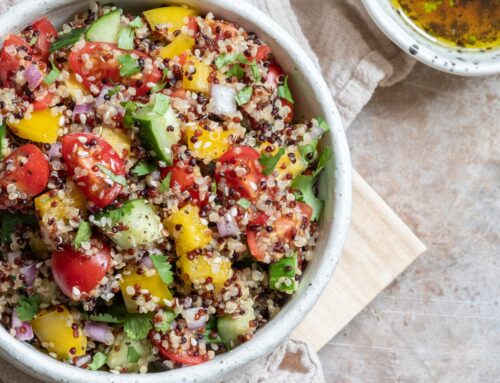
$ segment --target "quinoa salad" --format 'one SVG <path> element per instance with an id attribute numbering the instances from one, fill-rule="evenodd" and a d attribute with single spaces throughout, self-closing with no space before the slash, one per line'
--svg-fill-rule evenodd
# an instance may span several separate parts
<path id="1" fill-rule="evenodd" d="M 323 202 L 317 195 L 316 179 L 333 155 L 329 147 L 319 151 L 318 142 L 329 127 L 321 115 L 308 121 L 295 121 L 294 108 L 302 95 L 292 93 L 288 79 L 265 40 L 231 22 L 181 6 L 165 6 L 133 15 L 115 6 L 92 4 L 88 11 L 76 15 L 58 31 L 47 17 L 41 17 L 16 34 L 4 36 L 0 62 L 0 319 L 10 334 L 56 359 L 81 368 L 119 373 L 157 371 L 204 363 L 252 338 L 256 331 L 274 317 L 301 285 L 301 277 L 314 253 Z"/>

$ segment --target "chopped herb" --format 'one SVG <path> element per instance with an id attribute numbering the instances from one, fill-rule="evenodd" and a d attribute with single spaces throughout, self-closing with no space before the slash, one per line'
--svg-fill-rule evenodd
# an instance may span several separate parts
<path id="1" fill-rule="evenodd" d="M 323 209 L 324 202 L 315 196 L 314 190 L 315 178 L 316 177 L 312 176 L 299 175 L 292 181 L 291 188 L 297 189 L 298 193 L 296 195 L 297 200 L 305 203 L 313 209 L 312 220 L 317 220 L 320 216 Z"/>
<path id="2" fill-rule="evenodd" d="M 164 67 L 162 73 L 162 81 L 165 81 L 167 77 L 170 70 L 169 67 Z"/>
<path id="3" fill-rule="evenodd" d="M 212 330 L 206 329 L 203 334 L 205 339 L 205 341 L 207 344 L 214 343 L 223 343 L 223 341 L 219 334 L 217 332 L 215 338 L 212 338 L 213 333 Z"/>
<path id="4" fill-rule="evenodd" d="M 173 283 L 173 273 L 171 264 L 167 260 L 166 256 L 162 254 L 151 254 L 150 257 L 160 277 L 164 283 L 168 285 Z"/>
<path id="5" fill-rule="evenodd" d="M 142 71 L 140 67 L 137 59 L 133 57 L 129 54 L 125 54 L 120 56 L 119 55 L 118 61 L 119 61 L 121 65 L 120 70 L 120 76 L 125 77 L 130 77 Z"/>
<path id="6" fill-rule="evenodd" d="M 244 77 L 245 73 L 244 69 L 238 64 L 234 64 L 231 68 L 226 74 L 229 77 L 235 77 L 240 80 Z"/>
<path id="7" fill-rule="evenodd" d="M 156 329 L 161 332 L 165 332 L 169 330 L 173 321 L 175 320 L 176 314 L 171 311 L 164 311 L 162 314 L 162 321 L 154 324 L 155 328 Z"/>
<path id="8" fill-rule="evenodd" d="M 215 60 L 216 68 L 220 69 L 227 65 L 238 63 L 246 64 L 249 62 L 248 61 L 244 55 L 240 53 L 226 54 L 228 53 L 222 53 L 222 54 L 218 56 Z"/>
<path id="9" fill-rule="evenodd" d="M 99 351 L 93 356 L 92 363 L 88 366 L 90 370 L 94 370 L 93 371 L 97 370 L 102 367 L 106 363 L 107 359 L 107 355 Z"/>
<path id="10" fill-rule="evenodd" d="M 161 83 L 157 83 L 152 89 L 151 87 L 151 93 L 155 93 L 160 91 L 164 89 L 166 87 L 166 83 L 164 82 L 159 82 Z"/>
<path id="11" fill-rule="evenodd" d="M 169 172 L 160 184 L 159 189 L 160 193 L 163 193 L 169 190 L 170 186 L 171 174 L 172 176 L 171 172 Z"/>
<path id="12" fill-rule="evenodd" d="M 141 18 L 138 16 L 131 21 L 130 21 L 128 25 L 133 28 L 142 28 L 143 24 Z"/>
<path id="13" fill-rule="evenodd" d="M 330 128 L 324 117 L 320 117 L 322 116 L 316 118 L 317 123 L 318 121 L 318 126 L 324 130 L 326 132 L 330 130 Z"/>
<path id="14" fill-rule="evenodd" d="M 93 314 L 89 316 L 89 319 L 93 321 L 99 322 L 110 323 L 121 323 L 125 320 L 117 317 L 109 313 L 101 313 L 99 314 Z"/>
<path id="15" fill-rule="evenodd" d="M 128 346 L 127 355 L 127 361 L 131 363 L 135 363 L 138 361 L 141 356 L 140 355 L 133 346 Z"/>
<path id="16" fill-rule="evenodd" d="M 91 226 L 89 222 L 85 221 L 81 222 L 74 240 L 73 242 L 73 246 L 75 249 L 79 249 L 82 243 L 89 240 L 91 236 Z"/>
<path id="17" fill-rule="evenodd" d="M 52 69 L 44 79 L 45 84 L 50 85 L 56 81 L 59 76 L 60 72 L 53 62 L 51 62 L 52 64 Z"/>
<path id="18" fill-rule="evenodd" d="M 84 33 L 86 29 L 84 28 L 78 28 L 80 29 L 75 29 L 65 34 L 59 36 L 58 40 L 52 43 L 50 47 L 50 53 L 54 53 L 54 52 L 67 47 L 73 45 L 80 40 L 80 38 Z"/>
<path id="19" fill-rule="evenodd" d="M 216 193 L 217 191 L 217 184 L 215 180 L 213 180 L 211 185 L 211 189 L 212 193 Z"/>
<path id="20" fill-rule="evenodd" d="M 120 104 L 125 108 L 125 113 L 123 121 L 123 125 L 127 128 L 131 129 L 134 125 L 133 112 L 135 112 L 139 107 L 137 103 L 131 101 L 127 101 Z"/>
<path id="21" fill-rule="evenodd" d="M 284 81 L 283 85 L 278 86 L 278 94 L 280 97 L 285 99 L 291 103 L 294 104 L 294 102 L 291 91 L 288 85 L 288 76 L 286 76 Z"/>
<path id="22" fill-rule="evenodd" d="M 119 93 L 121 89 L 122 88 L 118 85 L 117 85 L 113 88 L 108 90 L 107 93 L 108 96 L 111 97 Z"/>
<path id="23" fill-rule="evenodd" d="M 25 321 L 31 321 L 34 317 L 38 311 L 41 300 L 40 295 L 34 295 L 32 296 L 22 296 L 19 300 L 18 305 L 16 309 L 17 314 L 20 320 Z"/>
<path id="24" fill-rule="evenodd" d="M 240 105 L 240 106 L 245 104 L 251 99 L 253 91 L 253 88 L 249 86 L 244 88 L 238 92 L 235 98 L 238 105 Z"/>
<path id="25" fill-rule="evenodd" d="M 6 135 L 6 125 L 4 124 L 0 124 L 0 160 L 2 160 L 4 151 L 4 142 Z"/>
<path id="26" fill-rule="evenodd" d="M 33 215 L 22 214 L 18 213 L 14 214 L 13 213 L 3 212 L 1 216 L 1 242 L 4 244 L 10 244 L 12 235 L 15 231 L 17 226 L 28 226 L 34 228 L 38 228 L 38 222 L 35 216 Z"/>
<path id="27" fill-rule="evenodd" d="M 299 151 L 304 162 L 309 165 L 310 163 L 314 162 L 317 156 L 317 147 L 318 141 L 317 139 L 313 139 L 309 144 L 301 146 L 299 146 Z"/>
<path id="28" fill-rule="evenodd" d="M 278 162 L 283 155 L 285 150 L 281 147 L 275 155 L 268 156 L 264 154 L 259 157 L 259 162 L 263 167 L 262 173 L 267 176 L 271 174 L 274 170 Z"/>
<path id="29" fill-rule="evenodd" d="M 137 163 L 135 167 L 132 170 L 132 174 L 133 174 L 140 177 L 151 173 L 157 170 L 158 169 L 156 165 L 149 162 L 145 160 L 141 160 L 141 161 Z"/>
<path id="30" fill-rule="evenodd" d="M 100 164 L 97 164 L 97 165 L 102 172 L 106 175 L 107 175 L 109 179 L 115 183 L 119 184 L 123 186 L 126 186 L 126 180 L 124 176 L 115 174 L 109 169 Z"/>
<path id="31" fill-rule="evenodd" d="M 255 62 L 251 65 L 251 69 L 255 82 L 260 82 L 261 79 L 261 75 L 260 70 Z"/>
<path id="32" fill-rule="evenodd" d="M 245 209 L 247 209 L 251 206 L 251 202 L 244 198 L 240 198 L 236 203 Z"/>
<path id="33" fill-rule="evenodd" d="M 127 50 L 131 50 L 134 49 L 134 33 L 132 28 L 130 27 L 124 27 L 119 31 L 118 36 L 118 48 Z"/>
<path id="34" fill-rule="evenodd" d="M 148 335 L 149 331 L 152 327 L 152 314 L 129 314 L 125 319 L 124 326 L 124 330 L 126 334 L 130 339 L 137 340 L 146 339 Z"/>
<path id="35" fill-rule="evenodd" d="M 30 39 L 29 44 L 29 45 L 33 45 L 31 46 L 35 45 L 38 39 L 37 36 L 34 36 Z"/>
<path id="36" fill-rule="evenodd" d="M 437 10 L 439 4 L 435 2 L 431 1 L 432 2 L 425 2 L 424 5 L 424 9 L 426 13 L 430 13 Z"/>
<path id="37" fill-rule="evenodd" d="M 154 102 L 152 106 L 152 112 L 156 113 L 163 116 L 167 113 L 168 109 L 169 109 L 170 101 L 169 97 L 163 94 L 156 94 L 154 97 Z"/>
<path id="38" fill-rule="evenodd" d="M 332 159 L 333 155 L 332 150 L 328 147 L 324 149 L 320 155 L 316 169 L 313 176 L 317 176 L 321 172 L 328 162 Z"/>

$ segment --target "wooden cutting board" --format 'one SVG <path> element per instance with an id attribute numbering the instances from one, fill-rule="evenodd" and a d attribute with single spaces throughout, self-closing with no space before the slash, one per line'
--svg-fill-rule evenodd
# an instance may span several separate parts
<path id="1" fill-rule="evenodd" d="M 318 350 L 323 346 L 335 335 L 424 251 L 425 247 L 404 223 L 362 178 L 354 171 L 353 178 L 353 206 L 351 228 L 347 238 L 342 257 L 330 282 L 319 301 L 302 323 L 296 329 L 290 337 L 309 341 Z M 0 382 L 18 383 L 37 382 L 6 362 L 0 359 Z"/>
<path id="2" fill-rule="evenodd" d="M 348 234 L 342 256 L 331 280 L 317 304 L 290 336 L 295 339 L 308 340 L 317 351 L 322 347 L 346 325 L 422 253 L 426 250 L 425 246 L 395 213 L 362 178 L 358 173 L 353 171 L 353 207 L 350 232 Z"/>

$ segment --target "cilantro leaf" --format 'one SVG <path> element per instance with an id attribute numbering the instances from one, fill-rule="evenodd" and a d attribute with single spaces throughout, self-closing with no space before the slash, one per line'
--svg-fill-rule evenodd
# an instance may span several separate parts
<path id="1" fill-rule="evenodd" d="M 81 222 L 76 235 L 73 242 L 73 246 L 75 249 L 79 249 L 82 243 L 89 240 L 91 236 L 91 226 L 89 222 L 85 221 Z"/>
<path id="2" fill-rule="evenodd" d="M 229 77 L 235 77 L 239 79 L 240 80 L 244 77 L 245 73 L 244 69 L 238 64 L 234 64 L 226 74 Z"/>
<path id="3" fill-rule="evenodd" d="M 305 203 L 313 209 L 313 213 L 311 219 L 312 221 L 319 219 L 324 206 L 324 202 L 318 198 L 316 196 L 314 192 L 315 177 L 311 176 L 299 175 L 292 182 L 291 187 L 295 189 L 299 192 L 296 196 L 297 200 Z"/>
<path id="4" fill-rule="evenodd" d="M 251 98 L 253 93 L 253 88 L 249 86 L 247 86 L 238 92 L 235 98 L 236 101 L 239 106 L 243 105 L 247 103 Z"/>
<path id="5" fill-rule="evenodd" d="M 212 330 L 206 329 L 203 334 L 205 339 L 205 341 L 207 344 L 214 343 L 223 343 L 223 341 L 218 332 L 215 338 L 212 337 Z"/>
<path id="6" fill-rule="evenodd" d="M 60 72 L 59 70 L 51 60 L 52 67 L 51 71 L 48 74 L 43 80 L 45 84 L 50 85 L 56 81 L 60 74 Z"/>
<path id="7" fill-rule="evenodd" d="M 274 170 L 281 157 L 283 156 L 284 152 L 284 148 L 280 148 L 277 153 L 273 156 L 268 156 L 264 154 L 260 156 L 258 160 L 259 162 L 263 167 L 262 173 L 267 176 L 271 174 Z"/>
<path id="8" fill-rule="evenodd" d="M 143 25 L 141 18 L 138 16 L 131 21 L 130 21 L 128 25 L 133 28 L 141 28 Z"/>
<path id="9" fill-rule="evenodd" d="M 166 83 L 164 82 L 159 82 L 152 88 L 151 89 L 151 93 L 155 93 L 160 91 L 164 89 L 166 87 Z"/>
<path id="10" fill-rule="evenodd" d="M 158 169 L 156 165 L 149 162 L 145 160 L 140 160 L 135 166 L 132 170 L 132 174 L 133 174 L 140 177 L 151 173 L 157 170 Z"/>
<path id="11" fill-rule="evenodd" d="M 248 209 L 250 207 L 251 203 L 251 202 L 244 198 L 240 198 L 237 202 L 237 204 L 244 208 L 244 209 Z"/>
<path id="12" fill-rule="evenodd" d="M 120 92 L 121 88 L 119 85 L 117 85 L 113 88 L 108 90 L 107 93 L 108 96 L 111 97 Z"/>
<path id="13" fill-rule="evenodd" d="M 86 30 L 86 28 L 79 28 L 73 30 L 68 33 L 59 36 L 58 40 L 52 43 L 50 47 L 50 53 L 54 53 L 54 52 L 66 47 L 73 45 L 80 40 L 80 38 Z"/>
<path id="14" fill-rule="evenodd" d="M 19 300 L 18 305 L 16 309 L 17 314 L 20 320 L 25 321 L 31 321 L 38 311 L 41 300 L 40 295 L 35 295 L 31 296 L 22 296 Z"/>
<path id="15" fill-rule="evenodd" d="M 164 311 L 162 314 L 162 321 L 158 323 L 155 323 L 155 329 L 156 329 L 161 332 L 165 332 L 169 330 L 171 326 L 171 325 L 174 320 L 176 316 L 172 311 Z"/>
<path id="16" fill-rule="evenodd" d="M 152 314 L 129 314 L 125 319 L 124 326 L 124 330 L 126 334 L 130 339 L 137 340 L 146 339 L 150 329 L 152 328 Z"/>
<path id="17" fill-rule="evenodd" d="M 222 54 L 218 56 L 215 60 L 215 64 L 218 70 L 219 69 L 220 69 L 227 65 L 238 63 L 242 63 L 244 64 L 249 63 L 247 59 L 243 54 L 239 53 L 228 54 L 226 53 L 222 53 Z"/>
<path id="18" fill-rule="evenodd" d="M 316 169 L 313 176 L 317 176 L 324 168 L 328 162 L 332 159 L 333 155 L 332 150 L 328 147 L 324 149 L 320 155 Z"/>
<path id="19" fill-rule="evenodd" d="M 113 323 L 121 323 L 125 320 L 117 317 L 109 313 L 102 313 L 98 314 L 93 314 L 89 316 L 89 319 L 96 322 Z"/>
<path id="20" fill-rule="evenodd" d="M 124 27 L 119 31 L 118 36 L 118 48 L 126 50 L 133 50 L 134 48 L 134 33 L 132 28 L 130 27 Z"/>
<path id="21" fill-rule="evenodd" d="M 98 168 L 112 181 L 123 186 L 126 186 L 126 180 L 124 176 L 115 174 L 109 169 L 100 164 L 97 164 Z"/>
<path id="22" fill-rule="evenodd" d="M 0 217 L 1 217 L 1 234 L 0 239 L 3 244 L 10 244 L 12 239 L 10 238 L 15 231 L 17 226 L 27 226 L 35 228 L 39 227 L 38 226 L 38 222 L 35 216 L 33 215 L 22 214 L 18 213 L 14 214 L 13 213 L 3 212 Z"/>
<path id="23" fill-rule="evenodd" d="M 123 121 L 123 125 L 127 128 L 131 129 L 133 127 L 134 123 L 133 114 L 139 107 L 137 103 L 131 101 L 127 101 L 120 104 L 125 108 L 125 113 Z"/>
<path id="24" fill-rule="evenodd" d="M 160 184 L 159 189 L 160 193 L 163 193 L 169 190 L 170 188 L 170 182 L 172 174 L 170 171 L 165 177 Z"/>
<path id="25" fill-rule="evenodd" d="M 125 77 L 130 77 L 142 71 L 140 67 L 137 59 L 133 57 L 129 54 L 125 54 L 118 57 L 118 60 L 121 65 L 120 68 L 120 76 Z"/>
<path id="26" fill-rule="evenodd" d="M 317 139 L 313 139 L 310 143 L 305 145 L 299 146 L 299 151 L 301 155 L 302 158 L 306 164 L 310 164 L 311 163 L 316 159 L 317 155 L 317 147 L 318 141 Z"/>
<path id="27" fill-rule="evenodd" d="M 280 97 L 285 99 L 291 103 L 294 104 L 294 102 L 291 91 L 288 85 L 288 76 L 286 76 L 283 85 L 278 85 L 278 94 Z"/>
<path id="28" fill-rule="evenodd" d="M 318 126 L 324 130 L 324 132 L 326 132 L 330 130 L 330 128 L 324 117 L 320 117 L 322 116 L 316 118 L 317 123 L 318 121 Z"/>
<path id="29" fill-rule="evenodd" d="M 141 356 L 140 355 L 133 346 L 128 346 L 127 355 L 127 361 L 131 363 L 135 363 L 139 360 Z"/>
<path id="30" fill-rule="evenodd" d="M 151 254 L 150 257 L 160 277 L 165 284 L 169 284 L 173 283 L 173 273 L 171 264 L 167 260 L 166 256 L 162 254 Z"/>
<path id="31" fill-rule="evenodd" d="M 261 74 L 259 69 L 257 65 L 254 62 L 251 66 L 251 69 L 255 82 L 260 82 L 261 78 Z"/>
<path id="32" fill-rule="evenodd" d="M 94 371 L 97 370 L 102 367 L 106 363 L 107 359 L 107 355 L 101 352 L 98 352 L 93 356 L 92 363 L 88 365 L 89 369 Z"/>

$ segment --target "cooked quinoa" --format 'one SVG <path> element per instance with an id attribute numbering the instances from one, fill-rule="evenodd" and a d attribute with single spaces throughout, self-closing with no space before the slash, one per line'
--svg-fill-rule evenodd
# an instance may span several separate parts
<path id="1" fill-rule="evenodd" d="M 146 373 L 153 362 L 169 369 L 206 362 L 252 338 L 256 330 L 272 319 L 296 290 L 314 250 L 323 202 L 316 196 L 315 181 L 332 154 L 328 148 L 319 154 L 317 144 L 328 126 L 322 117 L 295 123 L 292 111 L 302 95 L 292 94 L 288 78 L 266 44 L 255 35 L 230 22 L 183 7 L 163 7 L 132 15 L 116 7 L 93 4 L 88 11 L 77 15 L 58 32 L 44 16 L 17 34 L 6 35 L 0 57 L 0 218 L 2 259 L 0 263 L 0 317 L 11 334 L 53 357 L 81 368 L 119 373 L 132 372 Z"/>

